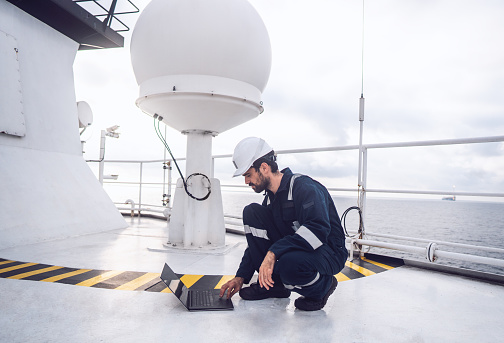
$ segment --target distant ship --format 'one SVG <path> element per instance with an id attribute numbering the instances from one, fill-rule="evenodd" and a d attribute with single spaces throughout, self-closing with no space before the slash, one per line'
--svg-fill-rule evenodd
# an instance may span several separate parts
<path id="1" fill-rule="evenodd" d="M 456 201 L 455 190 L 455 186 L 453 186 L 453 194 L 452 196 L 444 197 L 443 196 L 442 200 L 455 201 Z"/>

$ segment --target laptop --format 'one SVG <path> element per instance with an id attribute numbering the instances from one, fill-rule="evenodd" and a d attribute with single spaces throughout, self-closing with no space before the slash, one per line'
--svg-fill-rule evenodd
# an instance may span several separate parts
<path id="1" fill-rule="evenodd" d="M 219 296 L 220 290 L 218 289 L 194 290 L 188 289 L 170 267 L 165 263 L 163 270 L 161 274 L 161 279 L 166 285 L 189 311 L 227 310 L 233 310 L 234 308 L 231 299 L 226 298 L 227 294 L 221 298 Z"/>

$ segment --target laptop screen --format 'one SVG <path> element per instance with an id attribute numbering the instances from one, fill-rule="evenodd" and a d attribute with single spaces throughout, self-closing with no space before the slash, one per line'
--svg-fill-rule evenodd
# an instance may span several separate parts
<path id="1" fill-rule="evenodd" d="M 168 283 L 168 287 L 175 295 L 178 298 L 185 304 L 187 304 L 188 293 L 188 289 L 187 288 L 180 279 L 175 279 L 177 280 L 172 280 Z"/>

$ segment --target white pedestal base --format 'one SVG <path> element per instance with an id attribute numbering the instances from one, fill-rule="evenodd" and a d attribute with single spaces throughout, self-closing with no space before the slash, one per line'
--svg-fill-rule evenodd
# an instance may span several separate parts
<path id="1" fill-rule="evenodd" d="M 186 193 L 181 179 L 178 179 L 169 227 L 169 244 L 179 246 L 186 248 L 212 248 L 223 247 L 225 244 L 225 228 L 220 183 L 218 179 L 211 178 L 211 194 L 206 200 L 198 201 L 189 197 Z"/>

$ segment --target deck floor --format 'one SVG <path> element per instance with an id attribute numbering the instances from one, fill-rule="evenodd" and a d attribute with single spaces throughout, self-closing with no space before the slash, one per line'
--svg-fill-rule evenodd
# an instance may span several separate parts
<path id="1" fill-rule="evenodd" d="M 293 303 L 298 294 L 293 293 L 290 299 L 269 299 L 255 302 L 243 301 L 236 294 L 233 299 L 235 311 L 223 312 L 188 312 L 172 294 L 140 291 L 127 291 L 101 288 L 81 287 L 55 282 L 45 282 L 0 278 L 0 342 L 132 342 L 136 341 L 233 342 L 238 341 L 277 342 L 496 342 L 504 338 L 504 287 L 463 277 L 434 272 L 406 266 L 402 266 L 384 272 L 353 280 L 341 282 L 323 310 L 310 313 L 296 310 Z M 244 237 L 228 234 L 226 238 L 227 247 L 221 251 L 205 252 L 198 251 L 190 252 L 163 248 L 167 235 L 166 224 L 156 220 L 135 218 L 127 229 L 33 244 L 0 250 L 0 258 L 59 266 L 106 270 L 118 270 L 159 273 L 166 261 L 179 274 L 234 275 L 246 244 Z"/>

